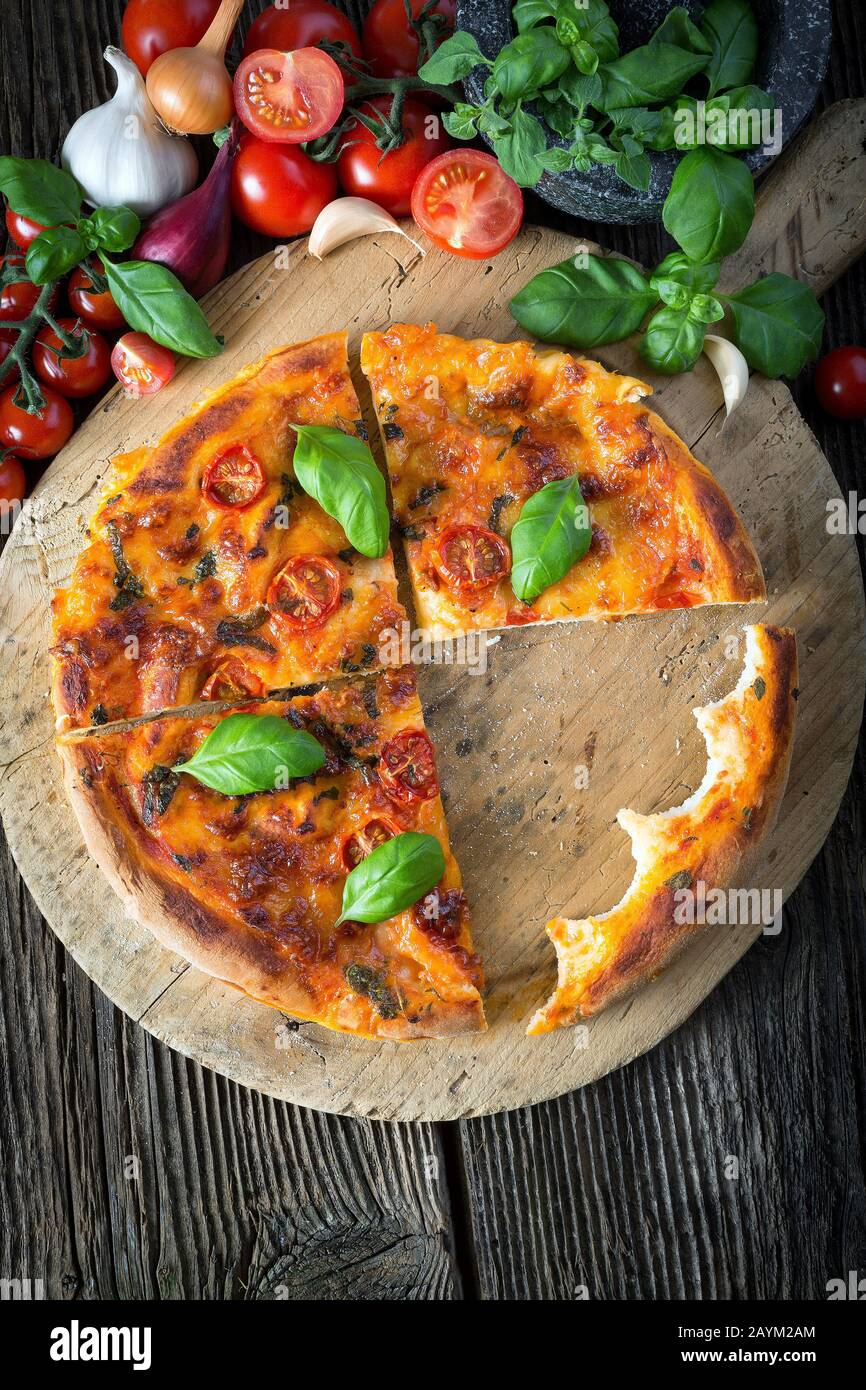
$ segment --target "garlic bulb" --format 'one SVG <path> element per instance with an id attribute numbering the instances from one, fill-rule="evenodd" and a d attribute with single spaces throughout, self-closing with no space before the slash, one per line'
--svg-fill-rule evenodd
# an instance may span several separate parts
<path id="1" fill-rule="evenodd" d="M 709 333 L 705 335 L 703 350 L 712 364 L 722 384 L 726 410 L 726 420 L 737 407 L 745 396 L 749 380 L 749 367 L 740 349 L 728 340 L 717 335 Z"/>
<path id="2" fill-rule="evenodd" d="M 391 215 L 372 201 L 361 197 L 343 197 L 334 200 L 325 206 L 319 214 L 311 230 L 308 245 L 309 254 L 320 259 L 337 247 L 355 238 L 381 231 L 395 232 L 404 237 L 423 255 L 425 251 L 399 225 Z"/>
<path id="3" fill-rule="evenodd" d="M 145 218 L 192 190 L 199 174 L 196 155 L 188 141 L 167 134 L 147 95 L 144 81 L 134 63 L 119 49 L 110 45 L 103 55 L 118 75 L 117 89 L 110 101 L 81 115 L 68 133 L 61 154 L 62 165 L 79 181 L 87 201 L 95 206 L 126 206 Z"/>

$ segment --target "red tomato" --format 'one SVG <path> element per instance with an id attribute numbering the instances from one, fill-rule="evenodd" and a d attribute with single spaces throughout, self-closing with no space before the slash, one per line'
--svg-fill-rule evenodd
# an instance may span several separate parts
<path id="1" fill-rule="evenodd" d="M 342 585 L 340 572 L 332 562 L 321 556 L 296 556 L 287 563 L 273 579 L 267 593 L 267 605 L 276 619 L 291 631 L 298 632 L 321 626 L 337 607 L 340 601 Z"/>
<path id="2" fill-rule="evenodd" d="M 265 692 L 265 685 L 239 658 L 229 657 L 220 663 L 212 673 L 202 689 L 200 699 L 210 701 L 232 700 L 244 696 L 262 697 Z"/>
<path id="3" fill-rule="evenodd" d="M 439 115 L 423 102 L 407 97 L 404 104 L 402 124 L 406 137 L 400 146 L 383 157 L 373 133 L 358 121 L 354 121 L 342 136 L 337 164 L 338 177 L 346 193 L 371 199 L 395 216 L 404 216 L 409 214 L 413 186 L 421 171 L 435 158 L 453 146 Z M 391 96 L 385 96 L 366 101 L 361 109 L 366 115 L 380 118 L 391 110 Z"/>
<path id="4" fill-rule="evenodd" d="M 389 741 L 383 749 L 378 767 L 379 777 L 387 793 L 397 802 L 406 803 L 431 799 L 438 794 L 439 787 L 432 744 L 425 732 L 414 730 L 405 730 Z"/>
<path id="5" fill-rule="evenodd" d="M 6 226 L 9 236 L 22 250 L 26 250 L 41 232 L 47 229 L 44 226 L 17 213 L 7 206 L 5 217 Z"/>
<path id="6" fill-rule="evenodd" d="M 376 77 L 411 76 L 417 72 L 420 48 L 418 33 L 407 16 L 405 0 L 376 0 L 365 19 L 362 32 L 364 55 Z M 431 36 L 437 47 L 456 27 L 456 0 L 439 0 L 425 18 L 419 21 L 419 16 L 429 4 L 429 0 L 411 0 L 412 16 Z"/>
<path id="7" fill-rule="evenodd" d="M 453 590 L 477 592 L 494 584 L 510 572 L 511 558 L 508 544 L 496 533 L 478 524 L 452 525 L 441 534 L 432 558 L 437 570 Z"/>
<path id="8" fill-rule="evenodd" d="M 175 369 L 175 359 L 171 351 L 153 341 L 148 335 L 138 332 L 132 332 L 120 337 L 111 354 L 111 367 L 128 396 L 137 398 L 154 394 L 171 380 Z"/>
<path id="9" fill-rule="evenodd" d="M 520 227 L 523 214 L 523 198 L 520 188 L 501 168 L 497 160 L 490 155 L 470 148 L 443 155 L 427 165 L 419 177 L 412 192 L 412 214 L 417 224 L 439 248 L 468 258 L 483 259 L 497 254 L 514 239 Z"/>
<path id="10" fill-rule="evenodd" d="M 12 329 L 0 329 L 0 366 L 5 361 L 17 339 L 18 335 L 16 331 Z M 5 379 L 6 383 L 19 380 L 20 372 L 16 365 Z"/>
<path id="11" fill-rule="evenodd" d="M 201 487 L 208 502 L 222 509 L 241 510 L 251 505 L 264 491 L 266 484 L 265 476 L 260 462 L 245 445 L 237 445 L 224 450 L 209 462 L 205 469 Z"/>
<path id="12" fill-rule="evenodd" d="M 266 141 L 299 143 L 315 139 L 330 130 L 340 115 L 343 106 L 344 88 L 342 73 L 334 60 L 316 47 L 306 47 L 288 53 L 273 49 L 261 50 L 245 58 L 236 72 L 234 82 L 234 99 L 238 114 L 251 133 Z"/>
<path id="13" fill-rule="evenodd" d="M 823 357 L 816 368 L 815 383 L 818 400 L 825 411 L 840 419 L 860 419 L 866 417 L 866 348 L 856 345 L 836 348 Z"/>
<path id="14" fill-rule="evenodd" d="M 341 849 L 341 855 L 344 865 L 349 873 L 353 869 L 376 848 L 400 832 L 397 826 L 386 820 L 375 818 L 366 823 L 363 829 L 348 836 L 344 839 Z"/>
<path id="15" fill-rule="evenodd" d="M 22 279 L 5 285 L 0 292 L 0 319 L 20 321 L 28 317 L 35 306 L 40 294 L 40 287 L 34 285 L 27 279 L 23 256 L 12 255 L 0 258 L 0 270 L 8 266 L 22 267 Z"/>
<path id="16" fill-rule="evenodd" d="M 357 58 L 362 56 L 360 39 L 348 18 L 326 0 L 290 0 L 290 4 L 270 5 L 253 22 L 245 40 L 243 52 L 244 57 L 257 50 L 269 48 L 287 51 L 316 45 L 325 40 L 332 44 L 345 44 Z"/>
<path id="17" fill-rule="evenodd" d="M 319 213 L 336 195 L 337 183 L 333 165 L 314 162 L 297 146 L 258 140 L 250 135 L 245 135 L 232 166 L 231 196 L 234 213 L 253 230 L 272 237 L 292 237 L 309 231 Z"/>
<path id="18" fill-rule="evenodd" d="M 129 0 L 122 20 L 122 37 L 125 50 L 144 76 L 155 59 L 168 49 L 195 46 L 203 36 L 219 8 L 220 0 Z"/>
<path id="19" fill-rule="evenodd" d="M 59 356 L 62 349 L 61 341 L 53 329 L 45 327 L 38 334 L 33 345 L 32 356 L 33 367 L 41 380 L 52 386 L 64 396 L 75 398 L 88 396 L 101 389 L 111 374 L 110 348 L 105 338 L 97 331 L 79 327 L 79 332 L 88 339 L 88 349 L 84 355 L 76 358 Z M 57 321 L 61 328 L 72 334 L 78 325 L 77 320 L 70 318 L 62 318 Z"/>
<path id="20" fill-rule="evenodd" d="M 67 400 L 49 386 L 41 389 L 46 402 L 41 415 L 31 415 L 13 402 L 17 387 L 11 386 L 0 395 L 0 442 L 23 458 L 32 459 L 48 458 L 60 450 L 72 434 L 74 423 L 72 411 Z"/>
<path id="21" fill-rule="evenodd" d="M 20 501 L 24 498 L 27 488 L 25 471 L 19 458 L 12 454 L 6 454 L 0 461 L 0 519 L 5 515 L 5 509 L 3 504 L 12 504 Z"/>
<path id="22" fill-rule="evenodd" d="M 77 267 L 73 272 L 68 283 L 68 297 L 71 308 L 88 326 L 104 330 L 112 330 L 125 326 L 125 321 L 110 292 L 96 293 L 85 268 Z M 103 270 L 102 262 L 95 258 L 94 263 L 96 271 L 101 274 Z"/>

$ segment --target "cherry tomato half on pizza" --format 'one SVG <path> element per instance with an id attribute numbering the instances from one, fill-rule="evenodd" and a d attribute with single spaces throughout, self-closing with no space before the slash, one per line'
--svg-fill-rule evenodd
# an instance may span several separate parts
<path id="1" fill-rule="evenodd" d="M 260 697 L 265 694 L 265 687 L 260 678 L 245 665 L 239 658 L 229 657 L 220 663 L 210 675 L 201 691 L 200 698 L 204 701 L 224 701 L 233 700 L 243 696 Z"/>
<path id="2" fill-rule="evenodd" d="M 417 730 L 405 730 L 389 741 L 383 749 L 378 767 L 379 776 L 386 793 L 398 803 L 407 804 L 431 799 L 438 795 L 439 787 L 432 744 L 425 732 Z"/>
<path id="3" fill-rule="evenodd" d="M 337 608 L 341 600 L 342 582 L 340 572 L 332 562 L 323 556 L 308 556 L 300 555 L 290 560 L 273 579 L 267 593 L 267 605 L 274 619 L 290 632 L 307 631 L 321 626 Z"/>
<path id="4" fill-rule="evenodd" d="M 439 538 L 432 558 L 436 569 L 449 586 L 458 591 L 477 592 L 495 584 L 509 573 L 511 566 L 510 550 L 506 542 L 496 533 L 480 525 L 465 524 L 448 527 Z"/>
<path id="5" fill-rule="evenodd" d="M 266 486 L 266 480 L 261 463 L 245 445 L 235 445 L 223 451 L 208 463 L 204 473 L 202 489 L 207 500 L 213 505 L 223 509 L 241 510 L 248 507 L 260 497 Z"/>
<path id="6" fill-rule="evenodd" d="M 341 856 L 346 870 L 350 872 L 375 849 L 399 833 L 399 828 L 392 822 L 378 817 L 367 822 L 363 828 L 346 837 L 341 848 Z"/>

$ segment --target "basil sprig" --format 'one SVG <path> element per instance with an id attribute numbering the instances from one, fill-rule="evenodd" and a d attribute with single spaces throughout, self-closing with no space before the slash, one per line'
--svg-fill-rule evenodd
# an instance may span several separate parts
<path id="1" fill-rule="evenodd" d="M 325 512 L 340 522 L 351 545 L 363 555 L 377 559 L 386 553 L 389 542 L 390 521 L 384 479 L 366 442 L 331 427 L 295 424 L 297 441 L 293 462 L 295 476 L 301 487 L 320 504 Z"/>
<path id="2" fill-rule="evenodd" d="M 706 68 L 710 97 L 722 90 L 737 87 L 749 81 L 757 57 L 758 45 L 758 26 L 748 0 L 713 0 L 702 15 L 699 26 L 701 33 L 709 43 L 710 55 Z"/>
<path id="3" fill-rule="evenodd" d="M 525 603 L 530 604 L 546 589 L 564 577 L 576 562 L 586 554 L 591 541 L 591 528 L 588 512 L 582 496 L 577 475 L 551 481 L 525 501 L 510 536 L 512 559 L 511 582 L 516 595 Z"/>
<path id="4" fill-rule="evenodd" d="M 315 738 L 304 730 L 298 730 L 276 716 L 238 713 L 229 715 L 218 723 L 191 759 L 173 768 L 174 773 L 188 773 L 206 786 L 228 796 L 237 796 L 272 790 L 293 778 L 311 775 L 322 767 L 326 760 L 325 750 Z"/>
<path id="5" fill-rule="evenodd" d="M 438 883 L 445 871 L 444 854 L 439 840 L 432 835 L 415 832 L 404 832 L 393 837 L 377 847 L 350 872 L 344 884 L 341 914 L 334 926 L 347 920 L 369 923 L 384 921 L 414 904 Z"/>

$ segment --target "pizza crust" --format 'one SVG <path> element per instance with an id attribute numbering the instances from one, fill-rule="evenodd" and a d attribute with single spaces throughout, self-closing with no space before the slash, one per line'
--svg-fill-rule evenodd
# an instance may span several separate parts
<path id="1" fill-rule="evenodd" d="M 684 919 L 685 890 L 697 896 L 702 890 L 745 888 L 760 856 L 760 848 L 775 822 L 787 779 L 795 726 L 797 667 L 796 639 L 791 629 L 757 625 L 747 627 L 744 669 L 736 688 L 720 702 L 693 710 L 707 747 L 708 766 L 700 786 L 683 805 L 649 816 L 624 808 L 616 818 L 631 840 L 636 872 L 621 902 L 604 914 L 580 920 L 553 918 L 546 926 L 558 956 L 558 983 L 551 997 L 529 1022 L 528 1034 L 548 1032 L 592 1016 L 658 973 L 706 924 Z"/>

